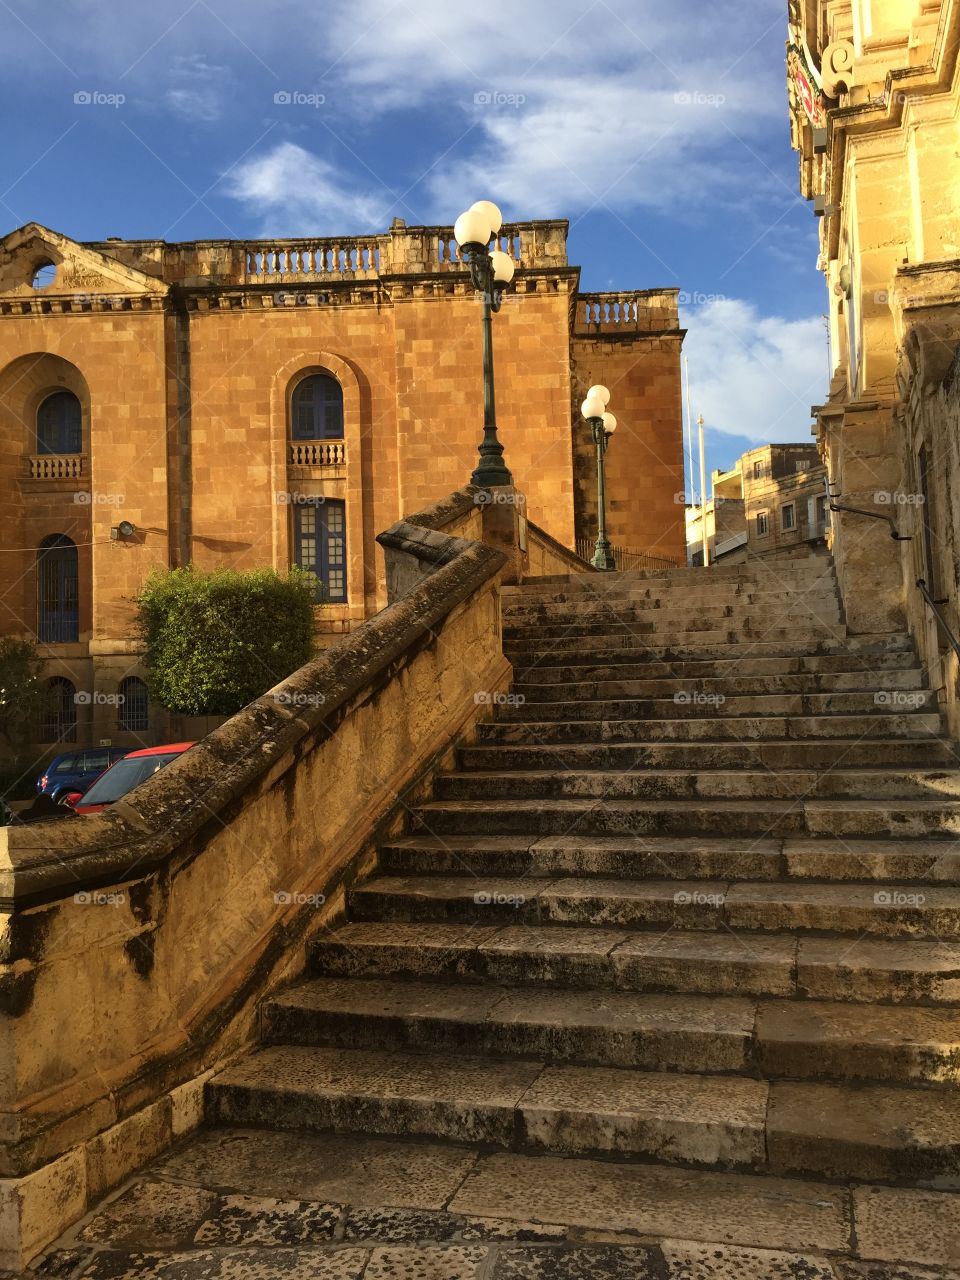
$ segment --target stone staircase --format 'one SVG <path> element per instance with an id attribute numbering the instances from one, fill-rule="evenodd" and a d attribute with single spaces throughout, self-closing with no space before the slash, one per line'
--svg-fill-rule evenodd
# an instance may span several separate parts
<path id="1" fill-rule="evenodd" d="M 960 769 L 908 637 L 847 637 L 829 557 L 787 563 L 536 580 L 505 592 L 504 644 L 516 670 L 513 690 L 410 819 L 409 834 L 381 848 L 377 873 L 349 892 L 348 922 L 310 946 L 307 978 L 272 998 L 262 1010 L 262 1047 L 208 1084 L 207 1117 L 214 1124 L 432 1137 L 525 1154 L 614 1161 L 624 1172 L 661 1170 L 667 1190 L 682 1168 L 688 1195 L 709 1195 L 719 1172 L 742 1174 L 743 1194 L 810 1197 L 809 1184 L 787 1179 L 957 1187 L 960 1177 Z"/>

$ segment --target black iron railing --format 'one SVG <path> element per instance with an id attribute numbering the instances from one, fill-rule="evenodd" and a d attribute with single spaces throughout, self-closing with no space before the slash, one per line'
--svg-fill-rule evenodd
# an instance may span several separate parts
<path id="1" fill-rule="evenodd" d="M 960 642 L 940 611 L 939 605 L 947 603 L 946 600 L 935 600 L 928 589 L 925 579 L 917 578 L 916 584 L 955 654 L 960 658 Z"/>
<path id="2" fill-rule="evenodd" d="M 666 557 L 659 557 L 647 552 L 643 552 L 612 544 L 611 549 L 617 571 L 629 571 L 649 569 L 666 569 L 684 567 L 682 562 Z M 589 561 L 594 553 L 596 542 L 592 539 L 578 539 L 576 545 L 577 555 Z"/>

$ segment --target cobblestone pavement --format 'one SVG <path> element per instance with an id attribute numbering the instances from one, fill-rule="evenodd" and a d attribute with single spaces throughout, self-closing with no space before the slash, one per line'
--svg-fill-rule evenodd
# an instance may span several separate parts
<path id="1" fill-rule="evenodd" d="M 958 1258 L 952 1223 L 907 1214 L 892 1222 L 886 1198 L 899 1193 L 879 1188 L 885 1222 L 863 1225 L 868 1249 L 889 1257 L 870 1261 L 808 1245 L 801 1239 L 806 1205 L 779 1204 L 759 1214 L 745 1202 L 742 1214 L 731 1216 L 720 1192 L 709 1202 L 690 1203 L 675 1236 L 624 1228 L 624 1222 L 638 1222 L 628 1205 L 620 1217 L 607 1198 L 602 1161 L 568 1161 L 559 1180 L 557 1159 L 525 1159 L 511 1177 L 497 1161 L 518 1159 L 445 1144 L 400 1142 L 348 1136 L 281 1134 L 247 1130 L 203 1131 L 120 1189 L 31 1265 L 29 1280 L 296 1280 L 960 1280 L 960 1270 L 945 1269 L 944 1258 Z M 515 1194 L 524 1177 L 540 1188 L 548 1216 L 567 1220 L 539 1222 L 514 1215 L 530 1205 L 529 1197 Z M 895 1262 L 898 1231 L 908 1256 L 930 1259 L 930 1265 Z M 788 1241 L 793 1229 L 793 1247 L 747 1247 L 729 1240 Z M 843 1202 L 826 1187 L 817 1211 Z M 673 1209 L 650 1203 L 651 1225 Z"/>

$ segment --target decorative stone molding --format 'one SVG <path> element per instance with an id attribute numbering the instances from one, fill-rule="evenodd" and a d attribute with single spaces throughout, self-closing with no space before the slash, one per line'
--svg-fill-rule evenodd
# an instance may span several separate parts
<path id="1" fill-rule="evenodd" d="M 856 82 L 854 61 L 855 57 L 854 45 L 849 41 L 839 40 L 828 45 L 823 52 L 821 64 L 821 75 L 824 92 L 828 98 L 837 98 L 842 93 L 849 92 Z"/>

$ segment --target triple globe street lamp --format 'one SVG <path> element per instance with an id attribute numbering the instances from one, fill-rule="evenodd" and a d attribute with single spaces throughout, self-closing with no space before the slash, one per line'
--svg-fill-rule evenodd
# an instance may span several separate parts
<path id="1" fill-rule="evenodd" d="M 503 221 L 500 209 L 490 201 L 479 200 L 457 218 L 454 228 L 455 239 L 469 268 L 474 288 L 480 292 L 482 301 L 483 372 L 484 394 L 484 434 L 478 450 L 480 461 L 471 476 L 471 483 L 484 487 L 513 485 L 513 478 L 503 459 L 504 450 L 497 434 L 495 402 L 492 335 L 492 315 L 500 310 L 503 292 L 512 280 L 515 269 L 514 259 L 498 248 L 490 249 L 490 240 L 499 235 Z"/>
<path id="2" fill-rule="evenodd" d="M 600 384 L 591 387 L 581 406 L 582 417 L 590 424 L 597 457 L 598 517 L 598 534 L 591 563 L 595 568 L 603 570 L 614 570 L 616 565 L 611 545 L 606 532 L 605 501 L 605 474 L 604 457 L 617 423 L 616 417 L 606 410 L 610 400 L 610 391 Z"/>

